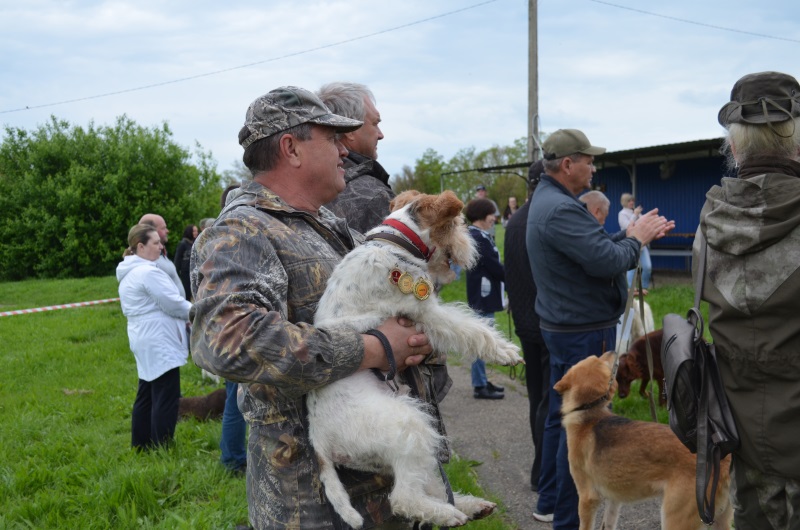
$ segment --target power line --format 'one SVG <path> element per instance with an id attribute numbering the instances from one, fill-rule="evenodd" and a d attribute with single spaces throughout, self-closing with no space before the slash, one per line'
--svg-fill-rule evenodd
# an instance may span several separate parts
<path id="1" fill-rule="evenodd" d="M 588 0 L 592 2 L 635 12 L 648 15 L 676 21 L 714 29 L 771 39 L 791 42 L 800 43 L 800 40 L 770 35 L 731 28 L 694 21 L 647 11 L 600 0 Z"/>
<path id="2" fill-rule="evenodd" d="M 437 19 L 445 17 L 493 3 L 499 0 L 488 0 L 483 2 L 423 19 L 363 35 L 280 56 L 195 75 L 147 85 L 89 96 L 55 102 L 0 111 L 0 114 L 4 114 L 42 108 L 89 100 L 149 89 L 162 86 L 179 83 L 201 78 L 208 77 L 236 70 L 248 68 L 259 65 L 342 45 L 417 25 Z"/>

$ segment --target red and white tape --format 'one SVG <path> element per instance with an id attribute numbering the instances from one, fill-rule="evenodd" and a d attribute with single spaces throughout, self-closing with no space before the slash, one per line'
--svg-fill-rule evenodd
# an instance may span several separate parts
<path id="1" fill-rule="evenodd" d="M 101 300 L 73 303 L 35 308 L 0 312 L 0 317 L 36 313 L 62 309 L 87 306 L 113 302 L 118 302 L 120 298 L 110 298 Z"/>

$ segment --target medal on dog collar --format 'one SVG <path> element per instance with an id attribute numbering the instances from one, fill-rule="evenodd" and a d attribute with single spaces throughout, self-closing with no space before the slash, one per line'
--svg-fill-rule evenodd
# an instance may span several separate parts
<path id="1" fill-rule="evenodd" d="M 413 292 L 414 286 L 414 280 L 412 275 L 407 272 L 403 272 L 398 278 L 397 285 L 400 291 L 404 294 L 409 294 Z"/>
<path id="2" fill-rule="evenodd" d="M 397 285 L 399 280 L 399 279 L 403 273 L 402 272 L 399 268 L 395 267 L 390 272 L 388 280 L 394 285 Z"/>
<path id="3" fill-rule="evenodd" d="M 433 290 L 433 286 L 431 282 L 424 278 L 419 278 L 414 285 L 414 295 L 419 301 L 425 300 L 428 298 Z"/>

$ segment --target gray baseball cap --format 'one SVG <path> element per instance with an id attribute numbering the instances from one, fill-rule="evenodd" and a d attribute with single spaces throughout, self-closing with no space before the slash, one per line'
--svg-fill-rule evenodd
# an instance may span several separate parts
<path id="1" fill-rule="evenodd" d="M 302 88 L 290 86 L 286 86 L 277 88 L 258 98 L 248 106 L 244 127 L 239 135 L 240 143 L 244 149 L 254 142 L 304 123 L 312 123 L 334 128 L 338 132 L 349 132 L 357 129 L 362 126 L 364 122 L 333 114 L 314 93 Z"/>
<path id="2" fill-rule="evenodd" d="M 559 129 L 548 136 L 543 143 L 542 147 L 545 159 L 550 160 L 561 158 L 570 155 L 578 153 L 595 156 L 600 155 L 606 152 L 606 148 L 600 147 L 592 146 L 586 135 L 582 131 L 575 129 Z"/>
<path id="3" fill-rule="evenodd" d="M 730 102 L 723 106 L 718 115 L 718 120 L 721 125 L 726 126 L 732 123 L 763 124 L 781 122 L 794 118 L 800 117 L 800 86 L 795 78 L 786 74 L 769 71 L 745 75 L 736 82 L 731 92 Z"/>

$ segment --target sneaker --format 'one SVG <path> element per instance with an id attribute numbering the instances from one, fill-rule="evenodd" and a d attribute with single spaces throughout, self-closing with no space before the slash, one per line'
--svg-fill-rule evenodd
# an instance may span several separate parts
<path id="1" fill-rule="evenodd" d="M 535 511 L 534 511 L 532 515 L 535 520 L 542 522 L 550 523 L 553 522 L 554 516 L 552 513 L 548 514 L 540 514 Z"/>
<path id="2" fill-rule="evenodd" d="M 492 391 L 498 393 L 503 393 L 504 391 L 504 387 L 493 384 L 491 381 L 487 381 L 487 388 Z"/>
<path id="3" fill-rule="evenodd" d="M 483 387 L 474 387 L 474 395 L 473 393 L 475 399 L 486 399 L 495 400 L 504 398 L 504 394 L 502 393 L 495 392 L 489 389 L 487 385 Z"/>

